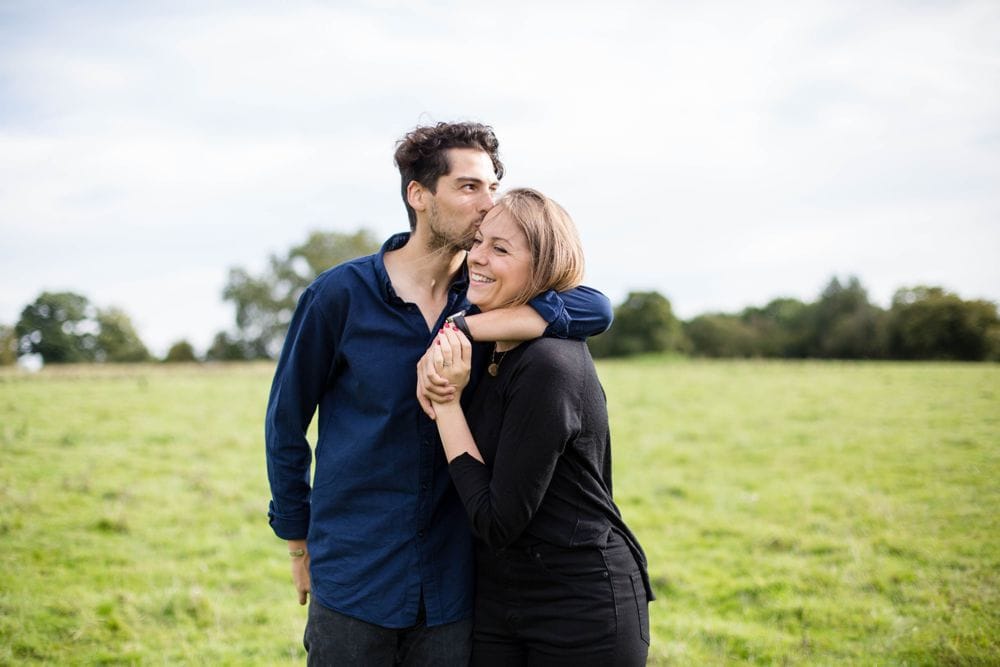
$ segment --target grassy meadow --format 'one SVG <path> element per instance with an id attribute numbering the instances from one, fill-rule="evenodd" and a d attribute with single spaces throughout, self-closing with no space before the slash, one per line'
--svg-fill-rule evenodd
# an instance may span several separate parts
<path id="1" fill-rule="evenodd" d="M 652 605 L 651 665 L 761 664 L 1000 665 L 1000 365 L 696 361 L 649 357 L 598 364 L 609 398 L 613 429 L 616 501 L 647 550 L 658 600 Z M 304 664 L 301 637 L 305 616 L 291 587 L 283 545 L 267 527 L 262 417 L 271 371 L 270 363 L 224 366 L 50 368 L 34 375 L 0 372 L 0 664 L 167 664 L 256 665 Z"/>

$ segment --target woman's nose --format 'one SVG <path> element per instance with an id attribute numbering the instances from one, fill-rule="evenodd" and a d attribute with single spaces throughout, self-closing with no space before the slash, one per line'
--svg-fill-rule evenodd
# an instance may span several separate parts
<path id="1" fill-rule="evenodd" d="M 482 243 L 475 243 L 469 251 L 468 258 L 470 263 L 478 264 L 482 264 Z"/>

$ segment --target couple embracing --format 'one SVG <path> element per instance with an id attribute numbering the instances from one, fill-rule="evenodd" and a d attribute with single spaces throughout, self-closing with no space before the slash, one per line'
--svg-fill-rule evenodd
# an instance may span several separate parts
<path id="1" fill-rule="evenodd" d="M 557 203 L 533 189 L 520 188 L 497 197 L 504 170 L 493 129 L 476 123 L 443 123 L 415 129 L 398 142 L 395 156 L 411 231 L 389 238 L 378 253 L 343 263 L 321 274 L 300 297 L 276 370 L 266 414 L 267 467 L 272 496 L 268 517 L 275 534 L 288 541 L 293 579 L 301 604 L 310 603 L 304 640 L 310 665 L 643 665 L 648 654 L 650 589 L 643 551 L 612 500 L 610 436 L 605 398 L 584 339 L 610 326 L 610 304 L 602 294 L 581 285 L 584 255 L 572 219 Z M 318 408 L 315 462 L 305 432 Z"/>

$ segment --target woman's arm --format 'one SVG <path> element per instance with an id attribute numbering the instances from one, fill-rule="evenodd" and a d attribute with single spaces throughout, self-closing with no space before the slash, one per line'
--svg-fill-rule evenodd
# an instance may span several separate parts
<path id="1" fill-rule="evenodd" d="M 437 416 L 436 420 L 446 458 L 449 463 L 466 453 L 482 465 L 483 459 L 475 443 L 459 401 L 453 401 L 435 405 Z"/>
<path id="2" fill-rule="evenodd" d="M 532 356 L 532 363 L 522 365 L 508 386 L 504 404 L 497 403 L 496 409 L 504 411 L 499 446 L 491 469 L 486 466 L 471 433 L 458 401 L 436 405 L 438 429 L 456 488 L 466 508 L 475 535 L 492 546 L 499 547 L 508 545 L 518 538 L 533 518 L 550 484 L 558 461 L 566 446 L 579 431 L 581 422 L 578 389 L 583 381 L 577 372 L 579 365 L 573 357 L 559 357 L 557 352 Z M 435 351 L 435 365 L 443 375 L 456 366 L 449 356 L 453 352 L 445 342 L 440 355 Z"/>
<path id="3" fill-rule="evenodd" d="M 458 397 L 468 383 L 471 370 L 472 349 L 469 340 L 453 325 L 448 324 L 439 334 L 425 358 L 426 362 L 432 365 L 435 371 L 455 388 L 456 398 L 446 402 L 435 400 L 433 406 L 436 413 L 436 420 L 446 457 L 449 463 L 462 454 L 468 454 L 481 463 L 483 459 L 473 439 Z"/>

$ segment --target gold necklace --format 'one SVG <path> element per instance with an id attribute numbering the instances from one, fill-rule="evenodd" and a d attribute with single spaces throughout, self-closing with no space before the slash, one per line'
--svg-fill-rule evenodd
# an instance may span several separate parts
<path id="1" fill-rule="evenodd" d="M 492 377 L 496 377 L 498 373 L 500 363 L 502 363 L 503 359 L 509 350 L 502 351 L 499 356 L 499 360 L 497 357 L 497 346 L 495 342 L 491 356 L 491 362 L 488 367 L 488 372 Z"/>

